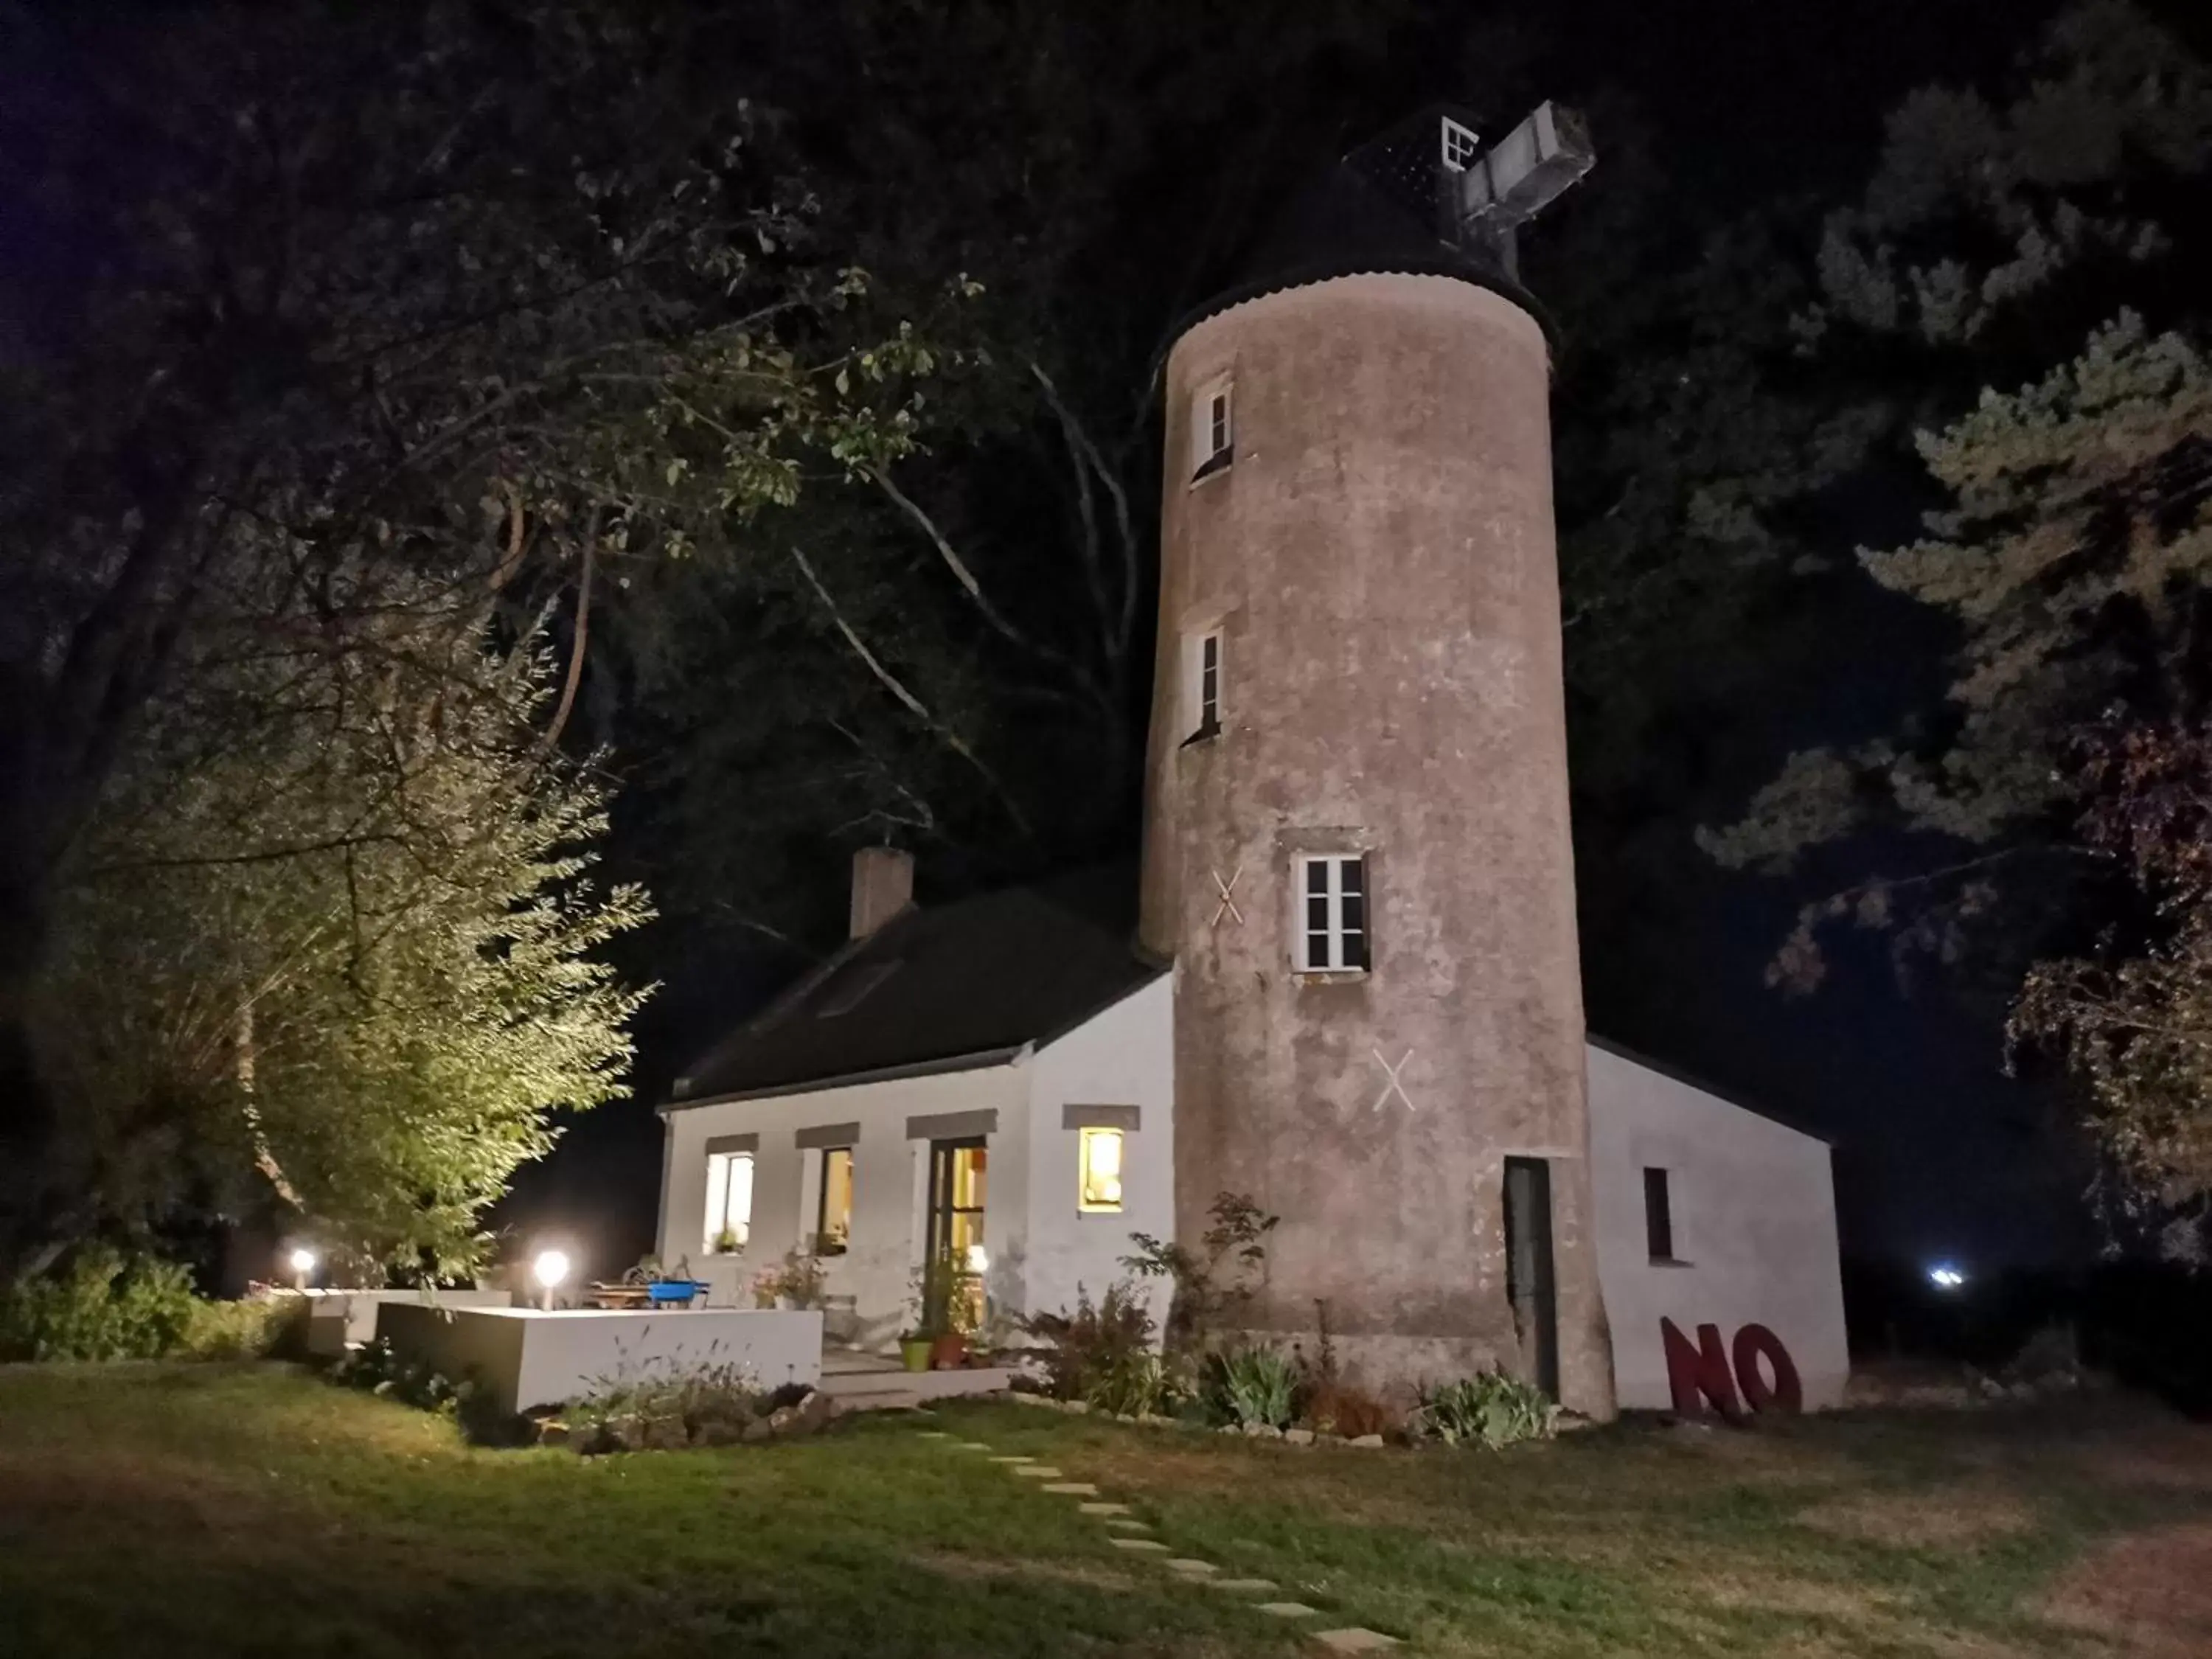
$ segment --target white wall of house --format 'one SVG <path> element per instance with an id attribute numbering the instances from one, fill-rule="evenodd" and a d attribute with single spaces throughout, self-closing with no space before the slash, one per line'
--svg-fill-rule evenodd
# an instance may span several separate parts
<path id="1" fill-rule="evenodd" d="M 1594 1045 L 1588 1051 L 1591 1146 L 1601 1284 L 1613 1339 L 1618 1396 L 1622 1407 L 1665 1409 L 1672 1402 L 1659 1322 L 1669 1317 L 1693 1344 L 1699 1324 L 1715 1323 L 1728 1345 L 1744 1324 L 1761 1323 L 1778 1334 L 1796 1364 L 1808 1410 L 1840 1404 L 1848 1370 L 1830 1152 L 1825 1143 Z M 1668 1171 L 1675 1262 L 1654 1263 L 1649 1252 L 1644 1171 L 1649 1167 Z"/>
<path id="2" fill-rule="evenodd" d="M 1030 1063 L 1032 1109 L 1027 1170 L 1030 1210 L 1027 1249 L 1006 1290 L 1030 1311 L 1050 1311 L 1073 1307 L 1080 1286 L 1096 1300 L 1123 1273 L 1119 1259 L 1131 1253 L 1130 1234 L 1139 1231 L 1167 1241 L 1174 1238 L 1173 978 L 1165 973 L 1036 1053 Z M 1118 1121 L 1113 1109 L 1135 1108 L 1135 1127 L 1123 1133 L 1123 1209 L 1119 1212 L 1085 1212 L 1079 1206 L 1079 1121 L 1096 1108 L 1100 1123 Z M 1155 1318 L 1165 1319 L 1170 1286 L 1151 1281 Z"/>

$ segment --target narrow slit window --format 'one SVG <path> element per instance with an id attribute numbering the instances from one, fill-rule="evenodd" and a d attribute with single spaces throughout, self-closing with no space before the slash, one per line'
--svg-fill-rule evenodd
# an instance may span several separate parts
<path id="1" fill-rule="evenodd" d="M 1185 698 L 1189 733 L 1184 743 L 1194 743 L 1217 735 L 1220 729 L 1223 664 L 1220 631 L 1216 629 L 1184 636 Z"/>
<path id="2" fill-rule="evenodd" d="M 1643 1170 L 1649 1256 L 1653 1262 L 1670 1262 L 1675 1261 L 1668 1170 L 1659 1167 L 1647 1167 Z"/>
<path id="3" fill-rule="evenodd" d="M 1365 970 L 1370 966 L 1367 883 L 1364 854 L 1328 854 L 1305 856 L 1301 860 L 1297 965 L 1302 971 L 1316 972 Z"/>
<path id="4" fill-rule="evenodd" d="M 853 1148 L 832 1147 L 823 1150 L 817 1216 L 815 1255 L 835 1255 L 845 1254 L 849 1243 L 853 1210 L 854 1188 Z"/>
<path id="5" fill-rule="evenodd" d="M 751 1152 L 710 1154 L 708 1170 L 708 1194 L 703 1244 L 712 1254 L 734 1254 L 743 1251 L 749 1242 L 755 1163 Z"/>
<path id="6" fill-rule="evenodd" d="M 1233 453 L 1234 429 L 1232 385 L 1226 376 L 1207 383 L 1195 396 L 1192 422 L 1194 482 L 1228 465 Z"/>
<path id="7" fill-rule="evenodd" d="M 1079 1209 L 1085 1213 L 1119 1212 L 1123 1209 L 1122 1160 L 1124 1145 L 1122 1130 L 1115 1127 L 1092 1127 L 1079 1130 L 1080 1184 Z"/>

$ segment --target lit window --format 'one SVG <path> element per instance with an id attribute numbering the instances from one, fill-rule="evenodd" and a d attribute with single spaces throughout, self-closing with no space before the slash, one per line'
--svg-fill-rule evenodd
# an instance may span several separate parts
<path id="1" fill-rule="evenodd" d="M 1333 854 L 1303 856 L 1299 861 L 1297 943 L 1295 959 L 1299 970 L 1313 972 L 1364 970 L 1370 965 L 1366 883 L 1364 855 Z"/>
<path id="2" fill-rule="evenodd" d="M 1649 1256 L 1653 1262 L 1670 1262 L 1675 1261 L 1668 1170 L 1657 1167 L 1647 1167 L 1643 1170 Z"/>
<path id="3" fill-rule="evenodd" d="M 743 1250 L 749 1241 L 755 1160 L 750 1152 L 711 1154 L 708 1158 L 704 1246 L 710 1253 L 733 1253 Z"/>
<path id="4" fill-rule="evenodd" d="M 1123 1190 L 1122 1179 L 1123 1131 L 1111 1127 L 1083 1127 L 1079 1132 L 1080 1184 L 1079 1211 L 1085 1212 L 1118 1212 L 1122 1209 Z"/>
<path id="5" fill-rule="evenodd" d="M 854 1188 L 853 1149 L 849 1147 L 824 1148 L 821 1160 L 821 1177 L 817 1213 L 815 1253 L 819 1255 L 844 1255 L 849 1243 L 853 1207 Z"/>
<path id="6" fill-rule="evenodd" d="M 1453 172 L 1463 171 L 1474 163 L 1480 153 L 1480 146 L 1477 133 L 1462 124 L 1447 117 L 1442 118 L 1442 158 L 1444 167 Z"/>
<path id="7" fill-rule="evenodd" d="M 1228 465 L 1233 449 L 1232 392 L 1231 381 L 1225 375 L 1209 383 L 1197 392 L 1194 404 L 1192 426 L 1194 478 L 1205 477 Z"/>

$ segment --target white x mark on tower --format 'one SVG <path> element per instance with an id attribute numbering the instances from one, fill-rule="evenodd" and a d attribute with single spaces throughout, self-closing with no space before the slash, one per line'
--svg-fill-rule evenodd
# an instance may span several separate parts
<path id="1" fill-rule="evenodd" d="M 1218 871 L 1209 871 L 1218 894 L 1219 902 L 1209 925 L 1210 928 L 1218 927 L 1225 914 L 1241 926 L 1245 918 L 1233 899 L 1233 893 L 1243 873 L 1242 864 L 1224 884 Z"/>
<path id="2" fill-rule="evenodd" d="M 1370 1053 L 1386 1074 L 1387 1083 L 1375 1102 L 1372 1109 L 1380 1111 L 1395 1093 L 1409 1110 L 1418 1109 L 1401 1082 L 1402 1071 L 1413 1056 L 1414 1051 L 1409 1048 L 1395 1066 L 1386 1059 L 1379 1049 L 1370 1048 Z"/>

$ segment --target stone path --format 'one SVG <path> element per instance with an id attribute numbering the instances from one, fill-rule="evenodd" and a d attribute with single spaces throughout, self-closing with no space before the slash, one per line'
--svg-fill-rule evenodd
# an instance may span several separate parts
<path id="1" fill-rule="evenodd" d="M 1169 1546 L 1143 1534 L 1152 1531 L 1149 1523 L 1133 1516 L 1127 1504 L 1103 1500 L 1079 1502 L 1079 1513 L 1096 1518 L 1113 1534 L 1106 1541 L 1126 1553 L 1162 1558 L 1158 1564 L 1183 1583 L 1199 1584 L 1233 1596 L 1256 1596 L 1272 1594 L 1279 1589 L 1274 1581 L 1255 1577 L 1221 1577 L 1218 1565 L 1197 1557 L 1171 1555 Z M 1016 1475 L 1039 1480 L 1037 1490 L 1048 1494 L 1098 1500 L 1099 1488 L 1094 1483 L 1064 1479 L 1062 1471 L 1030 1456 L 993 1453 L 988 1442 L 960 1441 L 953 1443 L 959 1449 L 991 1453 L 988 1461 Z M 1313 1632 L 1314 1642 L 1331 1653 L 1371 1654 L 1401 1645 L 1401 1640 L 1360 1626 Z M 1255 1601 L 1249 1603 L 1258 1612 L 1290 1621 L 1318 1618 L 1319 1608 L 1292 1600 Z M 944 1431 L 924 1431 L 921 1438 L 949 1439 Z"/>

